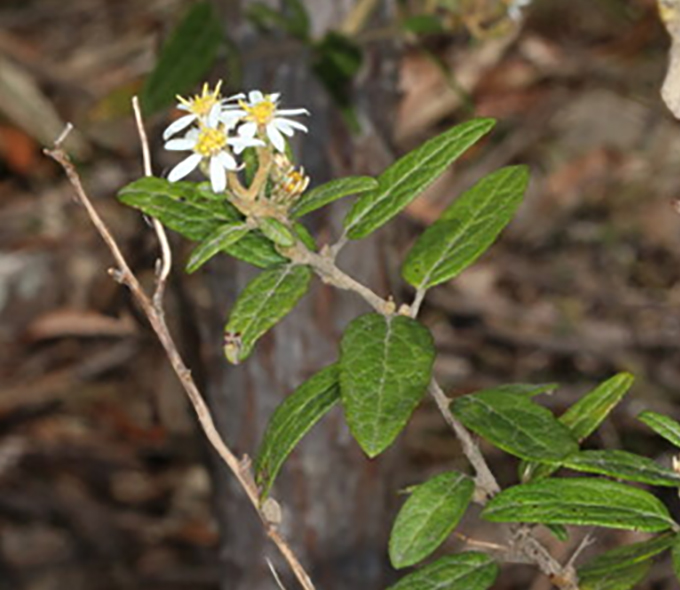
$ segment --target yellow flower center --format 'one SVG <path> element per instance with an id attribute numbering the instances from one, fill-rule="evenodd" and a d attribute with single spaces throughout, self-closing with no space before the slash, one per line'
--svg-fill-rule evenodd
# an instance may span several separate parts
<path id="1" fill-rule="evenodd" d="M 273 118 L 274 114 L 276 111 L 276 105 L 269 97 L 265 97 L 263 100 L 252 106 L 243 101 L 239 101 L 239 104 L 243 110 L 247 113 L 246 119 L 254 122 L 260 125 L 267 125 Z"/>
<path id="2" fill-rule="evenodd" d="M 210 91 L 207 82 L 203 86 L 201 95 L 196 95 L 192 98 L 186 99 L 180 96 L 177 96 L 178 101 L 186 107 L 192 113 L 199 117 L 203 117 L 207 116 L 213 106 L 221 100 L 220 90 L 222 81 L 219 81 L 214 90 Z"/>
<path id="3" fill-rule="evenodd" d="M 296 170 L 292 170 L 286 177 L 283 187 L 286 192 L 292 195 L 298 194 L 304 191 L 310 179 L 302 173 Z"/>
<path id="4" fill-rule="evenodd" d="M 227 135 L 221 130 L 207 127 L 203 127 L 201 130 L 195 146 L 194 151 L 204 157 L 209 157 L 221 151 L 227 144 Z"/>

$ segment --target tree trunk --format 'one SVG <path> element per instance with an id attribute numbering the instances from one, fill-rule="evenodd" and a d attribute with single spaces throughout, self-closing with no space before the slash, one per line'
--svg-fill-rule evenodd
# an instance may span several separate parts
<path id="1" fill-rule="evenodd" d="M 308 434 L 284 466 L 272 493 L 284 506 L 282 527 L 320 590 L 379 589 L 388 583 L 387 538 L 393 514 L 396 483 L 391 475 L 398 452 L 395 447 L 373 462 L 367 459 L 350 436 L 340 409 L 336 409 Z M 244 264 L 223 259 L 210 265 L 211 308 L 203 325 L 205 348 L 209 351 L 207 393 L 217 421 L 227 440 L 240 453 L 254 455 L 271 412 L 301 383 L 322 368 L 337 360 L 340 334 L 349 321 L 369 309 L 355 294 L 341 293 L 315 280 L 310 292 L 285 320 L 259 342 L 255 353 L 239 367 L 229 366 L 221 355 L 222 327 L 237 294 L 258 272 Z M 308 107 L 310 134 L 296 138 L 294 149 L 315 186 L 337 175 L 379 173 L 388 162 L 384 122 L 389 121 L 394 101 L 393 59 L 389 46 L 376 45 L 366 50 L 362 80 L 357 87 L 355 101 L 362 127 L 360 135 L 351 136 L 329 96 L 312 75 L 308 53 L 300 48 L 290 51 L 289 39 L 278 48 L 279 40 L 256 37 L 241 20 L 235 30 L 234 15 L 229 15 L 228 31 L 243 57 L 243 88 L 282 93 L 282 108 Z M 220 467 L 215 476 L 216 508 L 221 529 L 222 589 L 227 590 L 270 590 L 276 586 L 264 560 L 270 556 L 288 589 L 297 585 L 288 578 L 287 569 L 263 533 L 260 522 L 227 471 Z M 380 242 L 385 234 L 348 246 L 338 263 L 382 294 L 387 293 L 384 253 Z M 318 0 L 307 2 L 315 33 L 337 27 L 354 1 Z M 313 230 L 322 243 L 335 240 L 346 206 L 333 206 Z"/>

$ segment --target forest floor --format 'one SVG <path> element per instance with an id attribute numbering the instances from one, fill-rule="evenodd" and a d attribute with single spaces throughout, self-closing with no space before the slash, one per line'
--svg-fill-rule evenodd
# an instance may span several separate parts
<path id="1" fill-rule="evenodd" d="M 71 143 L 90 194 L 135 263 L 151 281 L 155 249 L 151 233 L 135 211 L 120 206 L 114 197 L 117 189 L 141 174 L 139 148 L 128 101 L 153 66 L 160 40 L 169 32 L 187 1 L 34 0 L 0 5 L 0 503 L 0 590 L 24 590 L 137 588 L 175 590 L 217 589 L 217 529 L 213 516 L 205 446 L 159 347 L 125 294 L 104 272 L 111 261 L 59 170 L 40 150 L 57 136 L 64 120 L 74 121 L 78 134 Z M 436 370 L 449 391 L 461 394 L 504 382 L 559 382 L 563 386 L 544 403 L 559 412 L 597 383 L 624 369 L 637 377 L 631 395 L 587 444 L 641 452 L 668 463 L 671 451 L 634 417 L 644 408 L 680 416 L 680 218 L 673 205 L 680 196 L 680 126 L 660 99 L 669 42 L 652 0 L 554 0 L 534 3 L 517 34 L 471 40 L 463 33 L 405 46 L 400 68 L 400 112 L 393 140 L 396 151 L 405 151 L 449 125 L 478 114 L 500 120 L 493 138 L 476 149 L 407 210 L 405 228 L 414 235 L 437 217 L 450 200 L 484 174 L 506 164 L 527 163 L 533 176 L 525 205 L 493 250 L 455 281 L 434 290 L 423 314 L 440 347 Z M 458 451 L 438 414 L 425 404 L 407 431 L 408 469 L 428 470 L 451 460 Z M 654 569 L 646 589 L 671 590 L 670 564 L 662 560 Z M 499 453 L 484 447 L 504 483 L 512 481 L 515 469 Z M 548 590 L 547 580 L 540 577 L 516 587 L 504 577 L 496 588 Z M 150 120 L 153 133 L 161 130 L 164 118 Z M 680 505 L 672 493 L 666 498 L 677 515 Z M 622 532 L 616 542 L 642 538 Z M 157 153 L 159 167 L 172 160 Z M 611 546 L 606 536 L 595 549 Z M 567 550 L 552 540 L 557 555 Z M 187 251 L 174 242 L 178 258 Z"/>

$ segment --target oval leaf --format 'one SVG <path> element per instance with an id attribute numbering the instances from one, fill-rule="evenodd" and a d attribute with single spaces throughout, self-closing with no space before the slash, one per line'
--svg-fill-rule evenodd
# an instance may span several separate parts
<path id="1" fill-rule="evenodd" d="M 306 193 L 304 193 L 291 209 L 291 215 L 296 218 L 300 217 L 327 205 L 337 200 L 346 196 L 360 193 L 377 188 L 378 184 L 377 180 L 371 177 L 365 176 L 358 176 L 332 180 L 313 189 Z"/>
<path id="2" fill-rule="evenodd" d="M 676 526 L 664 505 L 654 496 L 643 490 L 608 480 L 589 478 L 550 478 L 508 488 L 493 498 L 482 511 L 482 517 L 493 522 L 519 522 L 549 524 L 578 525 L 586 526 L 590 525 L 650 532 L 659 532 Z"/>
<path id="3" fill-rule="evenodd" d="M 389 554 L 392 565 L 396 568 L 403 568 L 417 563 L 432 553 L 448 536 L 463 516 L 472 498 L 475 486 L 474 481 L 466 475 L 455 472 L 447 472 L 439 475 L 416 487 L 399 512 L 392 529 L 389 544 Z"/>
<path id="4" fill-rule="evenodd" d="M 583 575 L 579 578 L 579 590 L 631 590 L 646 577 L 652 564 L 651 559 L 625 567 L 613 572 L 600 575 L 599 574 Z"/>
<path id="5" fill-rule="evenodd" d="M 645 483 L 659 486 L 680 487 L 680 474 L 659 465 L 649 458 L 620 450 L 585 450 L 566 458 L 564 466 L 577 471 L 595 473 L 629 481 Z"/>
<path id="6" fill-rule="evenodd" d="M 188 11 L 186 15 L 163 46 L 157 65 L 149 76 L 145 80 L 141 95 L 141 103 L 145 114 L 153 113 L 172 104 L 177 94 L 183 94 L 202 79 L 213 64 L 223 37 L 220 21 L 209 2 L 196 2 Z"/>
<path id="7" fill-rule="evenodd" d="M 452 279 L 471 264 L 490 247 L 504 227 L 510 222 L 523 198 L 529 178 L 528 169 L 522 165 L 500 169 L 484 178 L 458 198 L 453 204 L 446 209 L 440 219 L 427 229 L 416 242 L 407 257 L 402 270 L 402 276 L 410 284 L 419 289 L 428 288 Z"/>
<path id="8" fill-rule="evenodd" d="M 583 580 L 592 580 L 605 578 L 611 574 L 639 563 L 649 560 L 672 546 L 678 537 L 672 533 L 665 533 L 651 539 L 617 548 L 597 556 L 578 569 L 579 578 Z"/>
<path id="9" fill-rule="evenodd" d="M 343 335 L 341 343 L 341 387 L 342 401 L 349 427 L 357 441 L 368 456 L 374 457 L 387 448 L 403 428 L 422 396 L 430 380 L 435 353 L 432 337 L 427 329 L 417 321 L 404 316 L 385 317 L 376 313 L 370 313 L 353 320 Z"/>
<path id="10" fill-rule="evenodd" d="M 270 419 L 255 461 L 256 481 L 261 490 L 261 499 L 266 497 L 283 463 L 301 439 L 339 400 L 339 373 L 336 365 L 332 365 L 322 370 L 306 381 L 277 408 Z"/>
<path id="11" fill-rule="evenodd" d="M 578 444 L 567 428 L 558 422 L 549 410 L 536 404 L 525 396 L 509 394 L 501 390 L 490 389 L 459 398 L 451 404 L 452 412 L 469 428 L 499 448 L 520 458 L 552 463 L 559 462 L 569 455 L 578 451 Z"/>
<path id="12" fill-rule="evenodd" d="M 234 355 L 227 355 L 230 362 L 240 362 L 249 356 L 257 340 L 292 310 L 299 300 L 307 291 L 312 272 L 308 267 L 290 264 L 277 267 L 264 271 L 248 284 L 238 297 L 225 330 L 226 336 L 238 339 L 238 347 Z"/>
<path id="13" fill-rule="evenodd" d="M 495 122 L 490 119 L 477 119 L 457 126 L 431 139 L 398 160 L 385 170 L 378 178 L 379 187 L 365 194 L 357 200 L 344 221 L 347 236 L 351 239 L 359 239 L 368 235 L 391 219 L 427 188 L 454 161 L 468 148 L 476 142 L 494 126 Z"/>
<path id="14" fill-rule="evenodd" d="M 495 581 L 498 575 L 498 566 L 488 554 L 475 552 L 465 552 L 443 557 L 400 580 L 397 584 L 390 586 L 388 590 L 487 590 Z"/>
<path id="15" fill-rule="evenodd" d="M 283 223 L 277 219 L 273 218 L 263 218 L 259 220 L 259 227 L 266 237 L 276 244 L 285 248 L 292 246 L 295 242 L 295 238 L 291 230 Z"/>
<path id="16" fill-rule="evenodd" d="M 163 225 L 193 241 L 203 241 L 227 222 L 244 222 L 244 217 L 227 201 L 191 182 L 181 182 L 171 183 L 165 179 L 153 177 L 145 177 L 132 182 L 119 191 L 118 198 L 122 202 L 158 219 Z M 267 268 L 288 261 L 275 250 L 273 244 L 258 231 L 248 233 L 225 250 L 228 254 L 261 268 Z"/>
<path id="17" fill-rule="evenodd" d="M 247 224 L 239 222 L 223 225 L 213 232 L 196 248 L 192 252 L 186 266 L 187 273 L 193 273 L 211 258 L 221 251 L 225 250 L 230 246 L 236 243 L 248 233 L 249 229 Z"/>
<path id="18" fill-rule="evenodd" d="M 593 433 L 630 389 L 634 379 L 630 373 L 620 373 L 602 383 L 581 398 L 560 416 L 558 420 L 567 427 L 579 443 Z M 556 471 L 557 467 L 545 464 L 531 463 L 523 463 L 520 467 L 520 477 L 523 482 L 547 477 Z"/>
<path id="19" fill-rule="evenodd" d="M 667 416 L 651 411 L 644 411 L 637 418 L 644 423 L 660 436 L 675 446 L 680 448 L 680 423 Z"/>

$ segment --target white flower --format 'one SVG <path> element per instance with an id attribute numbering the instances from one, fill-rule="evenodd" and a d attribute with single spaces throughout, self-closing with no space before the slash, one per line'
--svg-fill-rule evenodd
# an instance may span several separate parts
<path id="1" fill-rule="evenodd" d="M 300 123 L 285 117 L 306 114 L 310 114 L 305 108 L 295 109 L 278 109 L 279 93 L 265 95 L 259 91 L 250 91 L 248 95 L 248 101 L 239 100 L 238 107 L 230 105 L 224 105 L 220 118 L 227 126 L 232 125 L 239 121 L 243 121 L 238 131 L 240 136 L 246 138 L 253 138 L 262 130 L 276 150 L 284 153 L 286 145 L 284 136 L 292 137 L 296 129 L 307 133 L 307 128 Z"/>
<path id="2" fill-rule="evenodd" d="M 223 192 L 226 187 L 226 171 L 237 171 L 239 167 L 228 146 L 234 146 L 236 153 L 240 153 L 245 147 L 265 145 L 260 139 L 244 137 L 229 137 L 227 127 L 216 120 L 218 112 L 212 109 L 211 115 L 206 122 L 199 122 L 199 128 L 192 129 L 182 138 L 172 139 L 166 142 L 165 149 L 173 151 L 192 151 L 193 153 L 173 167 L 167 177 L 170 182 L 178 181 L 189 174 L 204 161 L 208 161 L 209 177 L 213 191 L 217 193 Z"/>
<path id="3" fill-rule="evenodd" d="M 221 80 L 211 92 L 207 83 L 203 84 L 202 95 L 196 95 L 192 98 L 187 99 L 180 96 L 176 96 L 179 102 L 177 109 L 190 112 L 188 114 L 180 117 L 169 125 L 163 133 L 163 139 L 166 140 L 177 133 L 185 129 L 194 122 L 216 117 L 220 112 L 222 106 L 226 106 L 231 101 L 244 98 L 244 94 L 237 94 L 225 99 L 221 99 L 220 90 L 222 81 Z"/>

